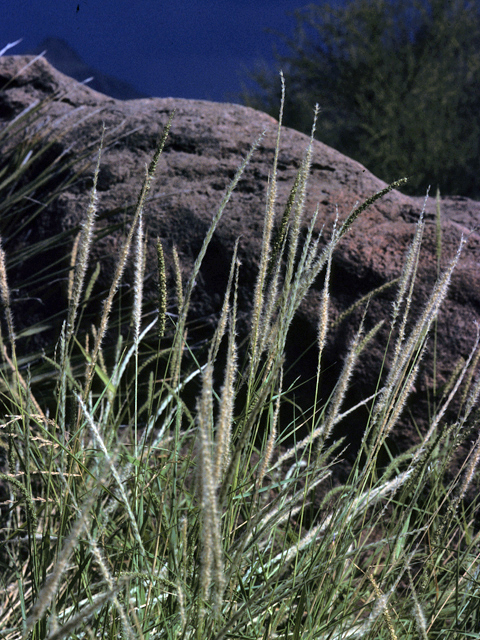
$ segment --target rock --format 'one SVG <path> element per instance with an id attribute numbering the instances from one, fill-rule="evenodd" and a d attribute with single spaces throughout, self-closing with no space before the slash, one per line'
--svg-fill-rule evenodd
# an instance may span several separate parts
<path id="1" fill-rule="evenodd" d="M 146 293 L 151 305 L 156 305 L 155 238 L 162 238 L 172 284 L 172 247 L 176 244 L 185 279 L 189 274 L 211 220 L 240 163 L 262 131 L 267 130 L 228 205 L 205 258 L 192 300 L 191 320 L 208 327 L 197 335 L 206 337 L 220 311 L 234 242 L 240 237 L 241 280 L 239 292 L 241 331 L 245 331 L 260 251 L 267 185 L 274 154 L 276 123 L 270 116 L 239 105 L 167 98 L 120 101 L 109 98 L 61 74 L 42 59 L 16 56 L 0 58 L 0 86 L 6 85 L 0 96 L 0 122 L 3 127 L 36 100 L 48 99 L 40 128 L 31 126 L 27 135 L 54 141 L 49 161 L 64 153 L 62 163 L 72 163 L 86 147 L 88 160 L 94 162 L 104 122 L 107 132 L 98 187 L 99 233 L 92 256 L 102 264 L 99 286 L 107 288 L 130 211 L 136 200 L 145 169 L 171 112 L 177 110 L 145 212 L 148 235 Z M 369 291 L 399 276 L 424 198 L 412 198 L 393 190 L 363 213 L 342 241 L 334 257 L 331 288 L 333 319 Z M 445 384 L 458 357 L 467 357 L 474 343 L 480 312 L 480 236 L 473 230 L 454 276 L 448 297 L 437 321 L 437 386 Z M 343 220 L 353 207 L 386 186 L 360 164 L 319 142 L 315 142 L 306 206 L 307 217 L 320 206 L 317 228 L 331 229 L 337 208 Z M 7 254 L 56 234 L 64 234 L 78 227 L 88 207 L 92 163 L 87 173 L 66 186 L 38 217 L 15 234 L 15 246 L 6 239 Z M 287 359 L 292 364 L 288 380 L 301 379 L 296 398 L 304 408 L 311 406 L 317 354 L 315 348 L 320 291 L 322 279 L 309 292 L 292 326 Z M 442 267 L 455 255 L 462 233 L 469 233 L 479 221 L 480 203 L 462 198 L 442 198 Z M 421 309 L 437 278 L 435 203 L 431 198 L 426 209 L 427 221 L 412 309 L 416 314 Z M 283 129 L 278 170 L 278 216 L 281 216 L 309 138 L 293 130 Z M 348 402 L 353 403 L 375 389 L 388 336 L 387 325 L 359 361 Z M 326 398 L 349 343 L 364 313 L 362 307 L 340 325 L 328 343 L 324 363 L 326 370 L 322 399 Z M 49 283 L 49 288 L 39 286 L 29 293 L 28 320 L 43 321 L 47 309 L 60 312 L 65 306 L 64 290 Z M 366 330 L 390 316 L 393 294 L 391 289 L 370 301 L 365 321 Z M 432 340 L 410 402 L 413 407 L 432 385 Z M 393 444 L 402 447 L 415 439 L 415 428 L 407 408 L 402 419 L 403 428 L 393 437 Z M 60 241 L 47 254 L 49 265 L 63 264 L 57 279 L 65 281 L 66 256 L 71 245 L 63 246 Z M 26 307 L 18 298 L 27 295 L 18 279 L 26 271 L 18 270 L 13 287 L 19 311 Z M 365 423 L 365 414 L 348 422 L 348 432 L 353 441 Z M 37 201 L 46 201 L 46 189 L 40 185 L 34 196 Z M 104 236 L 101 232 L 107 225 L 116 229 Z M 30 170 L 31 177 L 43 167 L 41 163 Z M 128 289 L 132 274 L 128 271 L 125 280 Z M 295 359 L 306 350 L 301 360 L 295 364 Z"/>

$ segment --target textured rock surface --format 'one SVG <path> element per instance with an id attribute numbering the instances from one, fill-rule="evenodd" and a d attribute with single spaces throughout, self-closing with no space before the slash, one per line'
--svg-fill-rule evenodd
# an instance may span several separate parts
<path id="1" fill-rule="evenodd" d="M 191 317 L 212 322 L 220 310 L 233 244 L 239 236 L 242 266 L 240 300 L 242 318 L 247 317 L 260 248 L 267 183 L 273 160 L 276 124 L 269 116 L 238 105 L 171 99 L 149 99 L 121 102 L 101 95 L 54 70 L 43 58 L 23 70 L 32 58 L 12 56 L 0 59 L 0 86 L 11 80 L 0 96 L 0 126 L 11 120 L 35 100 L 51 96 L 47 111 L 50 124 L 60 117 L 72 128 L 54 146 L 56 154 L 65 152 L 65 159 L 73 159 L 79 148 L 89 145 L 94 159 L 104 122 L 107 129 L 107 145 L 102 157 L 99 185 L 99 227 L 117 223 L 119 230 L 97 240 L 94 257 L 102 262 L 101 283 L 106 286 L 128 215 L 128 207 L 135 203 L 146 165 L 150 160 L 159 136 L 173 108 L 176 113 L 169 139 L 159 164 L 157 177 L 145 212 L 149 236 L 147 292 L 154 300 L 156 283 L 154 241 L 158 235 L 163 240 L 168 264 L 172 264 L 172 245 L 177 245 L 184 275 L 188 275 L 211 220 L 239 164 L 261 132 L 267 131 L 228 205 L 206 257 L 195 290 Z M 335 253 L 331 291 L 334 318 L 371 289 L 399 276 L 424 198 L 410 198 L 394 190 L 363 213 Z M 480 317 L 480 236 L 472 232 L 453 279 L 451 290 L 438 322 L 437 359 L 438 385 L 445 382 L 459 356 L 467 357 L 476 336 L 475 320 Z M 331 227 L 337 205 L 342 220 L 357 202 L 365 199 L 386 186 L 359 164 L 321 143 L 315 142 L 306 207 L 307 217 L 320 205 L 318 226 Z M 78 226 L 87 208 L 92 168 L 85 177 L 71 184 L 16 241 L 27 243 Z M 480 219 L 480 203 L 461 198 L 442 199 L 443 266 L 455 254 L 461 234 L 472 230 Z M 302 134 L 287 129 L 283 131 L 278 172 L 278 215 L 282 213 L 309 139 Z M 427 209 L 427 221 L 413 308 L 419 312 L 436 279 L 435 202 L 430 200 Z M 307 297 L 293 326 L 289 349 L 291 360 L 315 343 L 320 283 Z M 388 334 L 385 328 L 359 363 L 353 387 L 352 402 L 375 387 Z M 363 309 L 341 325 L 329 342 L 325 362 L 331 372 L 340 369 L 345 348 L 358 326 Z M 390 314 L 392 293 L 371 300 L 366 319 L 366 329 Z M 315 374 L 316 354 L 313 347 L 291 373 L 306 382 Z M 431 384 L 430 359 L 426 357 L 412 402 Z M 397 436 L 400 446 L 414 436 L 407 412 L 404 417 L 405 429 Z M 31 317 L 41 318 L 46 300 L 30 306 Z M 304 397 L 311 398 L 312 387 L 307 383 L 302 390 Z M 45 127 L 53 127 L 49 136 L 55 136 L 56 129 L 45 120 Z M 48 259 L 61 258 L 53 252 Z"/>

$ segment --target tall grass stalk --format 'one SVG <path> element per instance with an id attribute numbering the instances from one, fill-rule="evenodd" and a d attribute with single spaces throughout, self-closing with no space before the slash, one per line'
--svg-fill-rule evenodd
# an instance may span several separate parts
<path id="1" fill-rule="evenodd" d="M 315 149 L 312 136 L 284 209 L 277 222 L 277 162 L 281 146 L 281 115 L 265 205 L 263 241 L 245 350 L 240 349 L 238 336 L 239 240 L 235 246 L 222 309 L 205 351 L 194 349 L 195 335 L 189 336 L 189 306 L 205 253 L 236 185 L 261 139 L 255 142 L 220 202 L 192 271 L 182 283 L 182 265 L 174 249 L 172 265 L 168 265 L 158 240 L 159 316 L 146 322 L 142 292 L 148 230 L 142 209 L 172 122 L 171 118 L 145 177 L 98 323 L 85 329 L 80 311 L 98 274 L 90 263 L 98 175 L 103 170 L 98 156 L 90 202 L 72 263 L 69 293 L 55 355 L 44 359 L 57 383 L 47 401 L 36 395 L 37 373 L 33 362 L 27 375 L 15 353 L 14 314 L 10 304 L 7 273 L 8 252 L 0 253 L 0 292 L 7 330 L 3 342 L 1 378 L 4 415 L 0 429 L 9 465 L 0 478 L 9 489 L 0 514 L 0 639 L 7 640 L 114 638 L 166 639 L 244 639 L 443 638 L 476 637 L 480 625 L 478 573 L 479 550 L 478 503 L 465 498 L 478 477 L 480 454 L 478 399 L 480 391 L 478 339 L 437 404 L 417 446 L 380 463 L 379 454 L 398 425 L 417 376 L 427 342 L 465 243 L 463 239 L 413 323 L 410 317 L 425 219 L 421 215 L 399 279 L 377 388 L 356 405 L 369 407 L 362 444 L 349 476 L 335 481 L 337 467 L 349 445 L 348 438 L 337 439 L 338 424 L 347 432 L 353 409 L 345 404 L 358 362 L 381 323 L 366 331 L 360 322 L 330 398 L 321 397 L 320 382 L 326 374 L 322 354 L 331 334 L 330 303 L 333 253 L 344 235 L 354 231 L 356 217 L 401 180 L 360 203 L 341 222 L 341 211 L 333 228 L 318 230 L 319 211 L 305 212 L 309 172 Z M 285 384 L 286 348 L 291 322 L 308 290 L 321 278 L 317 341 L 317 387 L 301 439 L 296 418 L 287 425 L 283 409 L 290 396 Z M 129 314 L 133 337 L 120 336 L 109 358 L 103 350 L 107 328 L 113 331 L 112 310 L 132 246 L 136 293 Z M 452 480 L 448 470 L 460 446 L 470 444 L 459 475 Z M 167 313 L 167 295 L 178 301 L 178 317 Z M 452 403 L 460 398 L 459 417 L 447 420 Z M 167 271 L 176 273 L 175 291 L 167 292 Z M 302 246 L 299 241 L 302 225 L 307 229 Z M 367 307 L 371 294 L 357 303 Z M 78 361 L 83 362 L 84 379 L 79 374 Z M 393 363 L 381 378 L 386 361 Z"/>

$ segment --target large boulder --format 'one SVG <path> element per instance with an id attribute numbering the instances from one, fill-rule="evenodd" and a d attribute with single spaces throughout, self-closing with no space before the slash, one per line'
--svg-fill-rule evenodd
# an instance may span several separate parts
<path id="1" fill-rule="evenodd" d="M 235 172 L 257 137 L 266 132 L 226 208 L 204 261 L 193 295 L 190 319 L 210 329 L 221 308 L 234 242 L 240 237 L 241 280 L 239 293 L 241 328 L 246 326 L 260 251 L 267 187 L 273 159 L 277 124 L 270 116 L 240 105 L 165 98 L 119 101 L 98 93 L 55 70 L 42 58 L 16 56 L 0 58 L 0 128 L 6 125 L 36 101 L 48 100 L 41 118 L 23 134 L 53 143 L 48 159 L 51 163 L 61 154 L 67 175 L 73 175 L 74 163 L 86 148 L 85 160 L 91 162 L 88 171 L 64 187 L 50 204 L 40 184 L 34 199 L 47 203 L 41 214 L 15 233 L 15 245 L 5 244 L 7 253 L 63 232 L 70 244 L 50 247 L 47 258 L 56 269 L 66 268 L 65 258 L 72 241 L 67 232 L 79 226 L 87 209 L 93 166 L 104 124 L 107 132 L 98 187 L 98 229 L 109 227 L 108 235 L 99 234 L 94 249 L 94 261 L 100 261 L 102 268 L 98 286 L 107 287 L 117 252 L 148 163 L 170 114 L 175 110 L 174 121 L 145 211 L 148 235 L 146 293 L 153 305 L 156 298 L 155 239 L 162 238 L 172 279 L 172 247 L 176 245 L 185 279 L 189 274 L 210 223 Z M 366 293 L 400 275 L 424 198 L 412 198 L 394 190 L 375 202 L 356 221 L 334 255 L 331 287 L 333 320 Z M 442 266 L 446 265 L 458 249 L 461 234 L 469 234 L 468 244 L 461 257 L 436 328 L 436 388 L 447 382 L 455 363 L 468 355 L 476 338 L 476 321 L 480 315 L 480 237 L 474 230 L 480 215 L 480 203 L 462 198 L 442 198 Z M 358 163 L 316 140 L 313 145 L 313 158 L 306 202 L 307 217 L 320 205 L 317 228 L 331 229 L 337 208 L 343 220 L 355 205 L 387 186 Z M 322 277 L 307 296 L 293 324 L 288 349 L 291 379 L 301 378 L 297 399 L 307 407 L 312 395 L 316 364 L 315 344 Z M 282 213 L 309 140 L 295 130 L 283 129 L 278 167 L 278 218 Z M 426 208 L 427 221 L 413 304 L 414 313 L 421 309 L 437 278 L 435 203 L 432 198 Z M 375 388 L 388 338 L 388 326 L 384 328 L 358 363 L 349 401 L 354 402 Z M 325 396 L 365 310 L 361 308 L 341 323 L 330 338 L 325 355 Z M 47 309 L 61 311 L 65 294 L 60 275 L 58 284 L 30 294 L 27 321 L 40 320 Z M 370 300 L 365 321 L 367 331 L 379 320 L 391 316 L 392 289 Z M 411 402 L 417 402 L 432 384 L 432 340 L 429 358 L 425 357 Z M 399 445 L 414 438 L 415 429 L 406 409 Z M 4 154 L 13 153 L 18 145 L 6 145 Z M 13 297 L 22 284 L 12 281 Z M 30 172 L 37 173 L 43 168 L 37 164 Z M 355 429 L 355 421 L 349 423 L 350 435 Z M 360 416 L 358 424 L 365 424 L 365 416 Z"/>

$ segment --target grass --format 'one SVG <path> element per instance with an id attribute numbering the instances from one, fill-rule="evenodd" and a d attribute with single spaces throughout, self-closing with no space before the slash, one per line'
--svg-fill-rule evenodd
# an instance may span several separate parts
<path id="1" fill-rule="evenodd" d="M 302 245 L 299 239 L 312 150 L 308 145 L 278 233 L 274 236 L 277 155 L 282 141 L 280 125 L 268 192 L 261 255 L 245 359 L 238 349 L 236 331 L 238 260 L 234 252 L 220 320 L 205 352 L 193 350 L 188 337 L 188 311 L 192 290 L 206 250 L 230 196 L 258 142 L 241 165 L 217 211 L 187 283 L 177 276 L 175 313 L 168 312 L 164 256 L 159 239 L 159 313 L 151 320 L 142 311 L 145 233 L 142 210 L 171 121 L 146 174 L 110 288 L 94 328 L 82 332 L 82 314 L 91 292 L 89 255 L 94 236 L 97 178 L 102 165 L 99 153 L 88 211 L 72 256 L 68 302 L 55 351 L 39 363 L 19 359 L 4 249 L 0 254 L 0 294 L 5 317 L 1 377 L 3 415 L 1 429 L 6 469 L 1 478 L 7 493 L 2 509 L 0 548 L 0 637 L 5 640 L 79 638 L 339 639 L 348 638 L 476 638 L 480 632 L 480 600 L 478 505 L 463 500 L 475 477 L 480 456 L 477 404 L 480 380 L 476 372 L 478 341 L 436 408 L 421 442 L 378 469 L 377 457 L 400 417 L 464 243 L 439 278 L 416 323 L 408 322 L 424 223 L 421 215 L 399 280 L 391 318 L 390 342 L 384 346 L 393 365 L 374 396 L 363 401 L 371 408 L 360 450 L 346 483 L 330 488 L 331 474 L 348 443 L 330 437 L 350 416 L 342 407 L 359 357 L 378 327 L 366 334 L 360 325 L 330 399 L 323 406 L 314 397 L 307 438 L 294 441 L 296 424 L 284 426 L 280 417 L 289 392 L 283 386 L 284 353 L 290 322 L 314 280 L 324 281 L 318 320 L 318 381 L 322 375 L 322 352 L 330 332 L 329 295 L 332 254 L 344 234 L 354 232 L 354 221 L 383 191 L 339 220 L 323 245 L 314 230 L 315 211 Z M 105 336 L 129 251 L 134 255 L 136 294 L 130 313 L 133 330 L 128 341 L 121 334 L 109 358 L 105 357 Z M 448 468 L 461 442 L 472 443 L 459 475 L 448 481 Z M 49 366 L 52 397 L 36 397 L 37 369 Z M 447 409 L 456 397 L 462 399 L 457 421 L 446 421 Z M 194 409 L 185 399 L 193 387 L 198 390 Z M 23 155 L 19 152 L 14 174 L 20 181 Z M 221 385 L 214 384 L 220 361 L 224 362 Z M 281 447 L 289 435 L 295 445 Z M 185 367 L 187 354 L 196 366 Z"/>

